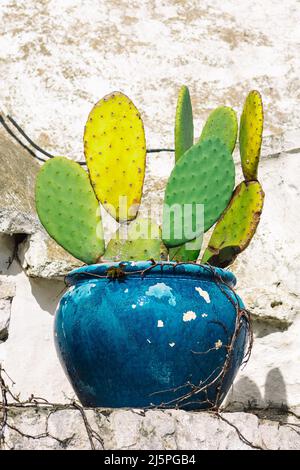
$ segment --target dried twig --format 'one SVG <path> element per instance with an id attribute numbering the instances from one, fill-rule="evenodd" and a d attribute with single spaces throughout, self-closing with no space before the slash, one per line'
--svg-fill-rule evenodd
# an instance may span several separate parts
<path id="1" fill-rule="evenodd" d="M 265 449 L 264 449 L 260 446 L 254 444 L 245 437 L 240 431 L 236 425 L 235 425 L 224 417 L 221 413 L 217 411 L 216 414 L 216 416 L 233 428 L 234 428 L 240 440 L 248 446 L 254 449 L 261 450 L 267 450 Z"/>

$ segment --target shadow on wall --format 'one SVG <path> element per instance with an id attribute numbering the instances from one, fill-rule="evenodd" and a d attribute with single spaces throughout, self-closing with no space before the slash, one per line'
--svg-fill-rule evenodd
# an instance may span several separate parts
<path id="1" fill-rule="evenodd" d="M 268 374 L 266 378 L 265 385 L 264 395 L 263 397 L 256 383 L 247 377 L 242 378 L 234 385 L 231 397 L 230 398 L 230 404 L 234 405 L 236 403 L 244 403 L 247 398 L 249 410 L 260 407 L 273 406 L 277 408 L 282 407 L 282 412 L 287 405 L 287 398 L 285 382 L 279 368 L 273 368 Z"/>
<path id="2" fill-rule="evenodd" d="M 63 281 L 56 280 L 42 279 L 29 278 L 31 289 L 32 294 L 42 310 L 46 311 L 52 315 L 54 315 L 60 299 L 66 289 L 66 287 Z"/>

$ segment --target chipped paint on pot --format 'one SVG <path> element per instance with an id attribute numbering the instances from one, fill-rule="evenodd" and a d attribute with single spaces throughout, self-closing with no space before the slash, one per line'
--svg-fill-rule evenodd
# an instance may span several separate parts
<path id="1" fill-rule="evenodd" d="M 217 276 L 207 267 L 193 264 L 161 263 L 141 275 L 141 271 L 151 267 L 151 262 L 123 262 L 123 269 L 129 274 L 117 279 L 106 278 L 107 267 L 119 266 L 119 262 L 81 267 L 71 272 L 67 277 L 69 288 L 62 298 L 55 319 L 55 335 L 57 351 L 65 371 L 83 406 L 100 407 L 145 407 L 153 405 L 176 406 L 176 400 L 191 390 L 190 384 L 198 385 L 208 380 L 212 381 L 221 371 L 226 359 L 227 349 L 235 330 L 237 310 L 237 302 L 243 306 L 239 298 L 233 293 L 232 288 L 236 281 L 234 275 L 228 271 L 216 269 Z M 220 401 L 224 398 L 243 359 L 248 335 L 246 320 L 242 325 L 235 341 L 230 366 L 221 384 L 217 381 L 208 388 L 207 395 L 202 392 L 180 403 L 181 407 L 187 409 L 209 408 L 216 401 L 217 388 L 221 385 Z M 222 278 L 221 286 L 217 281 L 216 277 Z"/>

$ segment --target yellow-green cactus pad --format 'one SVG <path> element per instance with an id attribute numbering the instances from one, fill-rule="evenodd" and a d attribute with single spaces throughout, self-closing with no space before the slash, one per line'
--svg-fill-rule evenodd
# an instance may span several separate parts
<path id="1" fill-rule="evenodd" d="M 243 182 L 237 186 L 233 194 L 231 201 L 216 225 L 213 232 L 207 248 L 202 259 L 203 264 L 207 262 L 215 266 L 221 267 L 225 267 L 232 263 L 238 254 L 244 250 L 249 244 L 255 232 L 259 222 L 263 206 L 264 197 L 264 193 L 260 184 L 255 180 L 250 182 Z"/>
<path id="2" fill-rule="evenodd" d="M 254 90 L 247 95 L 240 121 L 239 143 L 242 167 L 243 173 L 246 181 L 256 180 L 262 141 L 263 125 L 263 107 L 261 95 L 258 91 Z"/>
<path id="3" fill-rule="evenodd" d="M 135 106 L 129 98 L 120 92 L 115 92 L 106 96 L 95 105 L 90 113 L 85 127 L 84 138 L 84 150 L 91 181 L 95 192 L 98 199 L 109 213 L 119 222 L 135 219 L 141 199 L 145 170 L 146 144 L 143 124 L 140 114 Z"/>
<path id="4" fill-rule="evenodd" d="M 230 200 L 234 186 L 235 174 L 235 169 L 231 153 L 226 145 L 220 139 L 212 138 L 196 144 L 186 151 L 176 164 L 170 176 L 166 187 L 163 214 L 163 241 L 167 247 L 176 247 L 201 235 L 215 223 L 222 213 Z M 204 219 L 201 220 L 201 209 L 204 210 Z"/>
<path id="5" fill-rule="evenodd" d="M 79 164 L 64 157 L 55 157 L 47 161 L 41 168 L 36 178 L 35 195 L 37 213 L 42 224 L 53 239 L 75 257 L 88 264 L 95 263 L 105 250 L 99 204 L 90 183 L 88 175 Z"/>
<path id="6" fill-rule="evenodd" d="M 227 146 L 232 153 L 236 143 L 238 127 L 238 123 L 236 113 L 232 108 L 225 106 L 221 106 L 212 111 L 209 116 L 205 124 L 200 137 L 200 142 L 209 138 L 214 137 L 220 138 Z"/>
<path id="7" fill-rule="evenodd" d="M 193 145 L 194 136 L 193 117 L 192 106 L 189 91 L 186 86 L 182 86 L 179 92 L 176 111 L 175 124 L 175 160 L 177 161 L 185 152 L 188 149 Z"/>
<path id="8" fill-rule="evenodd" d="M 197 260 L 199 255 L 203 239 L 203 235 L 200 235 L 199 237 L 192 241 L 176 247 L 169 248 L 169 260 L 179 262 L 193 262 Z"/>
<path id="9" fill-rule="evenodd" d="M 138 218 L 129 225 L 125 224 L 121 225 L 120 227 L 108 244 L 102 260 L 109 261 L 140 261 L 152 259 L 157 260 L 155 261 L 167 260 L 167 249 L 163 244 L 161 238 L 161 228 L 149 219 Z"/>

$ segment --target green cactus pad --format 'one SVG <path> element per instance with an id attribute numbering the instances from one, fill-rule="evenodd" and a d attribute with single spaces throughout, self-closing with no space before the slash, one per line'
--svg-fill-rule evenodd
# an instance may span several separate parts
<path id="1" fill-rule="evenodd" d="M 193 117 L 192 106 L 189 91 L 186 86 L 182 86 L 179 92 L 176 111 L 175 126 L 175 160 L 177 161 L 185 152 L 188 149 L 193 145 L 194 136 Z"/>
<path id="2" fill-rule="evenodd" d="M 36 209 L 41 222 L 51 237 L 60 245 L 75 257 L 88 264 L 95 263 L 104 251 L 104 244 L 102 226 L 99 205 L 90 183 L 88 175 L 79 164 L 64 157 L 55 157 L 47 161 L 41 168 L 36 179 L 35 191 Z"/>
<path id="3" fill-rule="evenodd" d="M 207 262 L 215 266 L 221 267 L 225 267 L 232 263 L 238 254 L 244 250 L 250 242 L 256 230 L 263 207 L 264 193 L 260 184 L 256 181 L 250 182 L 242 182 L 234 191 L 231 201 L 216 225 L 213 232 L 207 248 L 202 259 L 203 264 Z"/>
<path id="4" fill-rule="evenodd" d="M 114 92 L 100 100 L 92 109 L 86 123 L 84 135 L 84 150 L 91 181 L 97 197 L 107 211 L 117 220 L 121 222 L 134 219 L 136 217 L 141 199 L 145 170 L 146 146 L 143 123 L 140 114 L 131 100 L 125 95 L 120 92 Z"/>
<path id="5" fill-rule="evenodd" d="M 169 261 L 186 262 L 192 262 L 197 260 L 199 255 L 202 243 L 203 237 L 201 234 L 199 237 L 192 241 L 176 247 L 169 248 Z"/>
<path id="6" fill-rule="evenodd" d="M 157 261 L 167 260 L 167 250 L 161 240 L 161 228 L 150 220 L 139 218 L 128 225 L 121 225 L 115 235 L 108 244 L 105 252 L 102 258 L 106 261 L 130 261 L 134 260 L 139 261 L 153 259 Z"/>
<path id="7" fill-rule="evenodd" d="M 261 95 L 258 91 L 254 90 L 247 95 L 240 121 L 239 141 L 240 151 L 243 173 L 246 181 L 256 180 L 262 141 L 263 125 L 263 107 Z"/>
<path id="8" fill-rule="evenodd" d="M 235 112 L 231 107 L 221 106 L 212 111 L 207 120 L 202 131 L 199 141 L 201 142 L 209 138 L 216 137 L 218 138 L 226 144 L 232 154 L 235 147 L 237 137 L 238 125 L 237 117 Z"/>
<path id="9" fill-rule="evenodd" d="M 184 154 L 176 164 L 171 174 L 166 187 L 163 214 L 163 240 L 166 246 L 170 247 L 180 245 L 197 237 L 210 228 L 216 221 L 222 213 L 230 200 L 234 186 L 235 174 L 235 169 L 231 153 L 226 145 L 219 138 L 212 138 L 196 144 L 188 150 Z M 204 211 L 204 221 L 197 220 L 197 206 L 202 204 Z M 188 233 L 182 233 L 190 228 L 194 232 L 192 236 Z M 184 209 L 186 214 L 190 208 L 191 217 L 184 217 Z M 173 213 L 171 208 L 176 209 Z M 168 216 L 171 210 L 171 217 Z M 182 232 L 181 227 L 185 228 Z"/>

